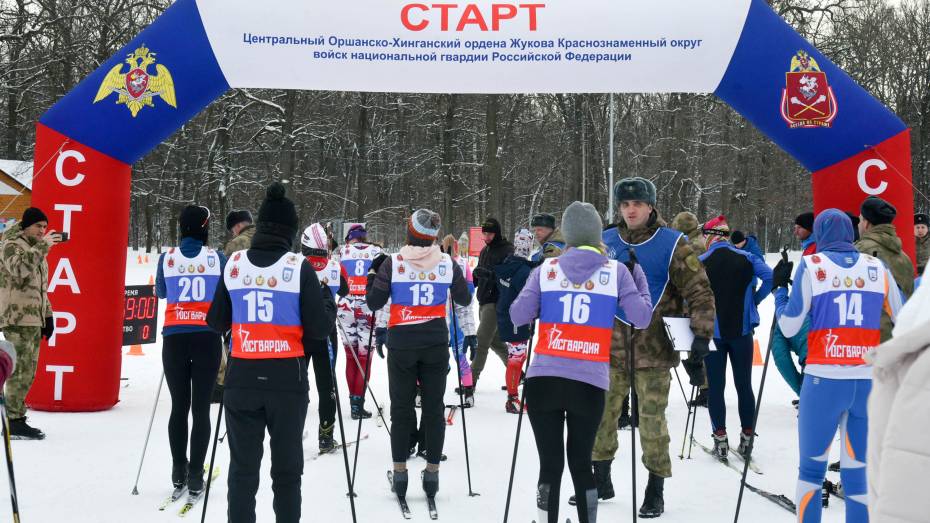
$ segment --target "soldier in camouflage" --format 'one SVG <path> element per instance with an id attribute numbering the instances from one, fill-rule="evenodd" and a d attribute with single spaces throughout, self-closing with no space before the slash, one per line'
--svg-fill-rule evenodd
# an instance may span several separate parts
<path id="1" fill-rule="evenodd" d="M 671 477 L 670 441 L 665 413 L 667 406 L 671 380 L 670 370 L 679 364 L 680 358 L 666 334 L 662 316 L 690 316 L 695 340 L 685 367 L 694 386 L 705 382 L 703 363 L 714 328 L 714 297 L 704 270 L 687 239 L 679 232 L 669 228 L 656 210 L 656 188 L 649 180 L 637 177 L 620 180 L 613 189 L 620 214 L 620 225 L 606 229 L 602 238 L 612 258 L 624 263 L 630 260 L 632 251 L 646 274 L 654 307 L 652 321 L 646 330 L 634 330 L 618 316 L 612 336 L 610 387 L 592 455 L 599 497 L 606 499 L 614 495 L 610 475 L 610 465 L 618 449 L 617 424 L 623 402 L 631 387 L 629 347 L 634 347 L 635 391 L 638 397 L 640 439 L 643 451 L 643 462 L 649 472 L 649 478 L 639 516 L 646 518 L 659 517 L 664 511 L 664 478 Z"/>
<path id="2" fill-rule="evenodd" d="M 24 213 L 22 220 L 4 233 L 0 245 L 0 326 L 6 339 L 15 346 L 17 357 L 15 370 L 5 385 L 5 396 L 10 425 L 10 434 L 13 439 L 44 439 L 45 435 L 42 431 L 27 424 L 25 399 L 34 380 L 41 338 L 51 338 L 54 328 L 52 309 L 47 295 L 48 279 L 48 266 L 46 257 L 50 249 L 61 241 L 61 235 L 51 230 L 47 231 L 48 219 L 42 211 L 36 208 L 29 208 Z"/>

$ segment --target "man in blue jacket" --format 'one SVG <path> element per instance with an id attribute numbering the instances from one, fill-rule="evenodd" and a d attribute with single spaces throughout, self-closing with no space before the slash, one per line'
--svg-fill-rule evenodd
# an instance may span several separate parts
<path id="1" fill-rule="evenodd" d="M 520 412 L 522 406 L 519 399 L 518 390 L 523 372 L 523 365 L 527 356 L 528 341 L 531 336 L 530 325 L 515 326 L 511 320 L 509 311 L 512 303 L 521 292 L 533 268 L 538 265 L 529 259 L 534 236 L 526 229 L 520 229 L 514 237 L 514 253 L 510 255 L 500 264 L 494 267 L 499 293 L 497 305 L 498 332 L 501 339 L 508 347 L 508 360 L 505 380 L 508 394 L 505 410 L 509 413 L 516 414 Z"/>
<path id="2" fill-rule="evenodd" d="M 702 230 L 708 250 L 698 258 L 703 262 L 714 295 L 716 315 L 714 329 L 714 340 L 717 350 L 710 353 L 705 362 L 709 387 L 708 406 L 713 432 L 715 455 L 722 460 L 728 459 L 729 447 L 726 428 L 726 407 L 724 397 L 726 378 L 726 361 L 729 356 L 738 397 L 738 408 L 741 426 L 739 453 L 745 456 L 748 451 L 748 443 L 754 429 L 755 400 L 751 385 L 753 352 L 753 330 L 760 322 L 757 306 L 772 290 L 772 271 L 759 256 L 738 249 L 727 241 L 730 231 L 724 215 L 707 221 Z"/>

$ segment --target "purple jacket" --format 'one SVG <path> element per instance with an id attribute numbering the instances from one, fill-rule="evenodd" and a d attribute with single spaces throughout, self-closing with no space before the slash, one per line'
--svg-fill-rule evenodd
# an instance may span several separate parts
<path id="1" fill-rule="evenodd" d="M 605 390 L 609 389 L 609 362 L 595 362 L 548 355 L 534 355 L 526 378 L 542 376 L 559 377 L 584 382 Z M 618 264 L 617 273 L 619 304 L 634 327 L 642 329 L 649 325 L 652 317 L 652 307 L 647 280 L 641 268 L 637 265 L 632 276 L 625 265 Z M 592 251 L 573 248 L 565 252 L 559 259 L 559 264 L 571 283 L 582 283 L 588 280 L 596 270 L 602 268 L 607 258 L 603 255 Z M 532 323 L 539 315 L 541 298 L 540 285 L 540 266 L 532 271 L 523 290 L 510 307 L 511 318 L 514 325 L 524 325 Z"/>

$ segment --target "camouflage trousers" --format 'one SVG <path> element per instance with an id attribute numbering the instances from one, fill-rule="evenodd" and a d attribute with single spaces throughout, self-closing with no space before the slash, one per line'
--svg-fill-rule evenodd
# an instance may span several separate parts
<path id="1" fill-rule="evenodd" d="M 24 417 L 26 413 L 25 399 L 33 383 L 35 377 L 41 337 L 41 327 L 26 327 L 8 326 L 3 329 L 4 337 L 13 344 L 17 353 L 17 358 L 15 370 L 5 384 L 5 395 L 8 415 L 9 419 L 16 419 Z"/>
<path id="2" fill-rule="evenodd" d="M 636 369 L 636 389 L 639 411 L 639 434 L 643 454 L 642 461 L 646 468 L 652 473 L 664 478 L 671 477 L 671 461 L 669 453 L 670 440 L 666 416 L 671 379 L 669 369 Z M 597 434 L 592 456 L 592 461 L 601 461 L 613 459 L 618 449 L 618 421 L 623 403 L 630 391 L 630 377 L 628 372 L 619 368 L 610 367 L 610 388 L 607 394 L 605 409 Z"/>

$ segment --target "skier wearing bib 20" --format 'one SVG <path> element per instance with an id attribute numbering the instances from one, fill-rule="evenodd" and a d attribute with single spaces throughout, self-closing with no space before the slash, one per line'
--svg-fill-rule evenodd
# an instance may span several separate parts
<path id="1" fill-rule="evenodd" d="M 308 377 L 304 346 L 308 340 L 324 340 L 330 333 L 335 321 L 335 304 L 329 290 L 321 287 L 313 267 L 300 255 L 289 251 L 298 233 L 298 217 L 293 203 L 285 195 L 285 187 L 278 182 L 269 187 L 259 212 L 256 233 L 248 250 L 234 253 L 226 265 L 207 316 L 209 325 L 218 332 L 232 331 L 232 350 L 224 393 L 224 400 L 230 452 L 230 466 L 228 476 L 228 523 L 256 523 L 255 509 L 266 429 L 270 437 L 271 473 L 275 519 L 276 523 L 298 523 L 301 515 L 301 480 L 304 464 L 302 439 L 308 403 Z"/>
<path id="2" fill-rule="evenodd" d="M 841 442 L 841 477 L 845 492 L 847 523 L 868 522 L 866 470 L 865 462 L 868 426 L 867 399 L 871 389 L 871 368 L 862 357 L 880 344 L 880 318 L 885 310 L 893 321 L 901 305 L 901 297 L 891 273 L 877 258 L 857 252 L 852 243 L 853 237 L 852 223 L 846 214 L 836 209 L 827 209 L 816 216 L 813 233 L 817 239 L 818 253 L 803 257 L 795 274 L 790 296 L 788 291 L 792 262 L 779 262 L 774 271 L 776 310 L 779 325 L 786 336 L 792 336 L 800 330 L 806 318 L 810 318 L 807 358 L 801 395 L 798 427 L 800 462 L 796 498 L 798 523 L 820 523 L 822 508 L 820 496 L 833 438 L 839 427 Z"/>
<path id="3" fill-rule="evenodd" d="M 665 226 L 656 209 L 656 188 L 648 179 L 634 177 L 620 180 L 613 189 L 622 223 L 603 232 L 602 240 L 608 249 L 608 257 L 623 263 L 630 261 L 629 252 L 633 250 L 649 284 L 653 315 L 647 330 L 633 331 L 622 309 L 617 311 L 611 347 L 611 380 L 604 415 L 599 428 L 592 456 L 599 497 L 606 500 L 615 496 L 610 474 L 611 463 L 618 448 L 617 427 L 623 401 L 628 396 L 631 383 L 629 350 L 633 347 L 639 429 L 643 455 L 642 461 L 650 473 L 639 515 L 645 518 L 659 517 L 664 511 L 664 480 L 672 474 L 666 411 L 671 381 L 670 370 L 682 361 L 665 332 L 662 316 L 690 316 L 691 328 L 695 335 L 690 356 L 684 363 L 692 385 L 699 386 L 705 382 L 703 359 L 707 354 L 714 323 L 714 298 L 704 269 L 684 235 Z"/>
<path id="4" fill-rule="evenodd" d="M 168 431 L 172 457 L 172 482 L 177 489 L 187 486 L 191 495 L 199 495 L 204 489 L 203 467 L 210 438 L 210 401 L 220 363 L 222 348 L 221 336 L 207 325 L 207 314 L 226 261 L 222 254 L 205 246 L 208 239 L 210 212 L 206 207 L 190 205 L 184 208 L 180 216 L 181 244 L 160 255 L 156 278 L 156 295 L 167 300 L 167 306 L 162 334 L 164 342 L 162 354 L 165 376 L 172 402 Z M 192 423 L 188 439 L 188 411 L 192 416 Z M 190 441 L 190 460 L 187 459 L 188 440 Z"/>
<path id="5" fill-rule="evenodd" d="M 574 202 L 563 212 L 563 234 L 568 250 L 559 257 L 547 260 L 531 272 L 522 291 L 510 307 L 513 325 L 526 326 L 539 316 L 539 341 L 527 374 L 526 388 L 527 410 L 535 438 L 540 462 L 537 496 L 540 523 L 558 522 L 560 484 L 566 455 L 577 501 L 578 522 L 595 523 L 597 515 L 598 494 L 591 466 L 591 453 L 605 404 L 605 393 L 610 383 L 610 347 L 615 310 L 620 307 L 635 327 L 644 328 L 650 324 L 651 304 L 646 278 L 641 268 L 632 264 L 633 273 L 623 264 L 608 259 L 601 250 L 602 222 L 596 209 L 589 203 Z M 563 435 L 567 424 L 567 446 Z"/>
<path id="6" fill-rule="evenodd" d="M 407 465 L 410 437 L 416 428 L 415 400 L 417 381 L 420 385 L 422 413 L 421 429 L 425 435 L 427 466 L 422 476 L 423 488 L 428 498 L 434 497 L 439 487 L 439 468 L 445 436 L 444 399 L 449 363 L 448 339 L 449 333 L 446 322 L 447 303 L 451 292 L 452 301 L 459 305 L 470 305 L 471 297 L 461 269 L 436 243 L 440 227 L 440 215 L 425 209 L 419 209 L 412 214 L 407 223 L 407 243 L 397 254 L 379 257 L 371 267 L 373 273 L 367 295 L 368 305 L 377 311 L 390 302 L 386 345 L 388 349 L 387 357 L 391 418 L 391 444 L 393 464 L 393 489 L 399 497 L 405 496 L 408 482 Z"/>
<path id="7" fill-rule="evenodd" d="M 331 340 L 335 340 L 335 323 L 327 340 L 307 340 L 305 348 L 306 357 L 312 362 L 317 391 L 319 396 L 319 415 L 320 423 L 318 432 L 319 452 L 324 453 L 335 449 L 333 434 L 335 424 L 336 406 L 333 391 L 334 384 L 329 366 L 335 366 L 337 348 L 331 344 Z M 330 258 L 329 239 L 323 226 L 315 223 L 305 229 L 301 237 L 301 252 L 316 272 L 318 279 L 323 287 L 331 292 L 334 299 L 345 297 L 348 293 L 348 283 L 343 269 L 339 263 Z"/>
<path id="8" fill-rule="evenodd" d="M 338 306 L 338 319 L 342 326 L 343 340 L 347 357 L 346 366 L 346 376 L 350 397 L 352 419 L 371 418 L 371 412 L 364 410 L 365 396 L 365 387 L 363 371 L 371 368 L 367 363 L 372 348 L 369 344 L 371 330 L 375 328 L 372 312 L 367 305 L 365 296 L 366 290 L 367 275 L 372 263 L 382 252 L 381 247 L 367 242 L 367 232 L 363 225 L 357 224 L 351 227 L 345 239 L 346 244 L 341 250 L 341 263 L 348 277 L 349 294 Z M 354 363 L 357 356 L 358 364 Z"/>

